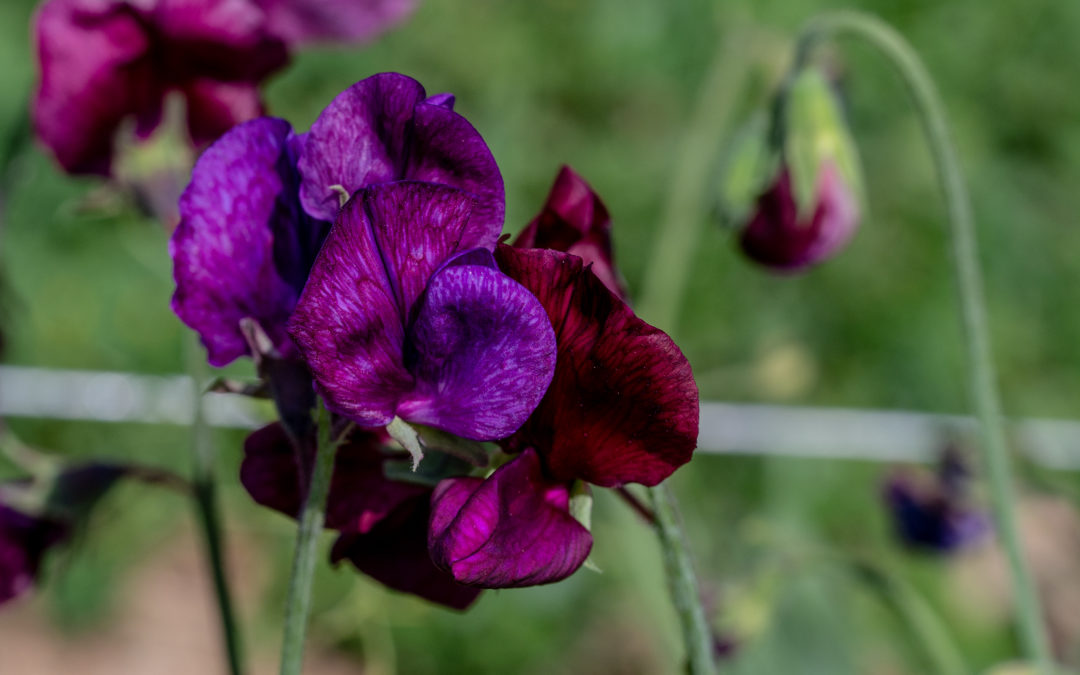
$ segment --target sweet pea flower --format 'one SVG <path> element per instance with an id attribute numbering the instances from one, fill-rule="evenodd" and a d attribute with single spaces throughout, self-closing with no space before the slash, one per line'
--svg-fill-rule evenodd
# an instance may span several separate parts
<path id="1" fill-rule="evenodd" d="M 0 502 L 0 605 L 30 590 L 37 578 L 44 555 L 49 549 L 67 538 L 70 530 L 63 524 L 46 517 L 32 516 Z"/>
<path id="2" fill-rule="evenodd" d="M 486 479 L 475 477 L 450 478 L 440 482 L 433 493 L 429 541 L 432 559 L 461 583 L 490 588 L 527 586 L 554 582 L 569 576 L 584 563 L 591 549 L 592 535 L 571 513 L 569 503 L 576 481 L 611 488 L 633 482 L 653 486 L 691 458 L 698 432 L 698 394 L 688 362 L 668 335 L 642 321 L 576 256 L 551 250 L 529 250 L 500 245 L 495 252 L 500 268 L 538 297 L 555 329 L 558 352 L 555 375 L 541 403 L 520 429 L 500 443 L 507 451 L 518 454 Z"/>
<path id="3" fill-rule="evenodd" d="M 483 232 L 493 246 L 503 215 L 503 184 L 497 166 L 482 138 L 464 118 L 452 111 L 453 97 L 446 94 L 428 98 L 422 86 L 407 76 L 389 73 L 363 79 L 335 98 L 306 134 L 296 134 L 287 121 L 265 117 L 235 127 L 207 150 L 193 168 L 191 182 L 180 200 L 181 221 L 170 243 L 177 288 L 172 303 L 175 313 L 201 336 L 212 365 L 223 366 L 241 356 L 253 354 L 240 322 L 254 318 L 283 358 L 298 356 L 285 328 L 332 222 L 338 216 L 341 194 L 351 194 L 372 184 L 409 179 L 443 184 L 463 190 L 474 200 L 468 226 L 471 239 L 479 243 Z"/>
<path id="4" fill-rule="evenodd" d="M 371 186 L 356 194 L 342 209 L 317 258 L 289 324 L 289 332 L 311 370 L 328 409 L 366 428 L 387 426 L 398 417 L 408 423 L 423 424 L 473 441 L 504 438 L 518 429 L 543 397 L 555 368 L 555 336 L 544 307 L 528 289 L 497 269 L 491 251 L 501 228 L 482 211 L 479 220 L 474 213 L 475 200 L 462 191 L 431 183 L 403 181 Z"/>
<path id="5" fill-rule="evenodd" d="M 187 126 L 191 141 L 197 148 L 209 143 L 237 123 L 263 114 L 257 84 L 287 63 L 290 44 L 301 41 L 366 38 L 404 17 L 411 8 L 411 0 L 367 0 L 354 2 L 315 0 L 46 0 L 34 17 L 40 77 L 31 107 L 35 131 L 66 171 L 78 174 L 110 174 L 116 133 L 127 121 L 133 121 L 137 138 L 147 138 L 160 124 L 166 94 L 177 91 L 186 102 Z"/>
<path id="6" fill-rule="evenodd" d="M 825 260 L 846 245 L 856 230 L 859 220 L 858 201 L 833 164 L 825 163 L 819 171 L 817 187 L 812 204 L 801 213 L 793 191 L 790 173 L 787 169 L 781 169 L 771 186 L 758 199 L 754 210 L 740 236 L 740 245 L 745 254 L 753 260 L 777 271 L 794 272 Z"/>
<path id="7" fill-rule="evenodd" d="M 427 550 L 427 528 L 430 511 L 431 488 L 419 484 L 390 480 L 383 475 L 387 462 L 403 461 L 404 454 L 387 450 L 383 443 L 386 439 L 379 433 L 357 429 L 353 431 L 337 452 L 326 512 L 326 526 L 341 533 L 330 554 L 334 564 L 347 559 L 359 570 L 395 590 L 406 592 L 455 609 L 464 609 L 474 602 L 481 590 L 459 584 L 450 575 L 433 564 Z M 285 429 L 279 424 L 271 424 L 251 434 L 245 442 L 240 480 L 256 502 L 294 518 L 300 513 L 307 488 L 296 477 L 308 474 L 315 456 L 309 444 L 302 455 L 297 454 Z"/>
<path id="8" fill-rule="evenodd" d="M 514 240 L 513 245 L 522 248 L 549 248 L 579 256 L 615 295 L 625 299 L 627 295 L 625 284 L 614 265 L 611 237 L 611 218 L 604 203 L 587 182 L 569 166 L 563 166 L 558 173 L 545 203 L 540 212 Z"/>

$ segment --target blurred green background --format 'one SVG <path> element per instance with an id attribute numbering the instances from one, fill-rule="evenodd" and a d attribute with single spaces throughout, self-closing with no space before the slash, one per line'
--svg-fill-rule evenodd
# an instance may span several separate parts
<path id="1" fill-rule="evenodd" d="M 269 109 L 304 130 L 338 91 L 367 75 L 392 69 L 414 76 L 430 91 L 457 93 L 457 107 L 482 133 L 501 167 L 507 190 L 507 232 L 521 228 L 539 208 L 560 164 L 569 163 L 589 180 L 613 213 L 618 259 L 631 288 L 639 293 L 681 156 L 680 147 L 705 74 L 720 53 L 730 62 L 735 126 L 763 104 L 787 63 L 793 34 L 827 2 L 663 0 L 423 0 L 413 19 L 365 48 L 307 50 L 265 88 Z M 866 177 L 869 211 L 853 243 L 839 258 L 800 277 L 772 277 L 742 260 L 730 234 L 710 223 L 703 228 L 678 326 L 667 326 L 692 360 L 705 399 L 962 412 L 966 409 L 963 355 L 939 196 L 932 167 L 901 84 L 876 52 L 845 41 L 825 55 L 839 70 Z M 1055 0 L 864 0 L 850 4 L 878 14 L 901 30 L 920 52 L 943 92 L 973 195 L 1006 411 L 1017 416 L 1080 418 L 1080 312 L 1075 310 L 1080 248 L 1080 3 Z M 833 557 L 857 554 L 877 561 L 923 593 L 963 649 L 971 672 L 981 672 L 1017 653 L 1000 601 L 977 604 L 956 580 L 967 578 L 983 595 L 1002 596 L 1001 581 L 977 562 L 927 559 L 904 553 L 894 544 L 879 498 L 883 464 L 701 455 L 673 478 L 697 556 L 698 569 L 716 604 L 719 627 L 741 641 L 727 673 L 930 673 L 921 647 L 890 609 Z M 594 520 L 596 573 L 585 569 L 558 586 L 488 593 L 464 616 L 381 590 L 345 567 L 319 571 L 312 636 L 317 652 L 343 658 L 342 673 L 676 673 L 681 653 L 651 533 L 609 495 L 599 495 Z M 171 272 L 162 228 L 121 203 L 98 197 L 86 207 L 97 181 L 67 177 L 36 147 L 18 159 L 4 205 L 1 259 L 11 364 L 165 374 L 182 372 L 186 331 L 169 311 Z M 188 504 L 174 496 L 129 486 L 111 496 L 85 537 L 53 566 L 40 597 L 0 613 L 47 617 L 40 630 L 67 640 L 91 640 L 120 615 L 134 574 L 151 560 L 194 545 Z M 236 479 L 242 433 L 219 433 L 224 498 L 236 577 L 255 589 L 241 598 L 247 647 L 274 662 L 293 528 L 284 518 L 253 506 Z M 71 456 L 128 458 L 187 472 L 190 440 L 184 428 L 15 419 L 9 424 L 27 442 Z M 35 76 L 27 28 L 33 1 L 4 0 L 0 13 L 0 134 L 17 124 Z M 185 629 L 209 634 L 216 628 L 209 614 Z"/>

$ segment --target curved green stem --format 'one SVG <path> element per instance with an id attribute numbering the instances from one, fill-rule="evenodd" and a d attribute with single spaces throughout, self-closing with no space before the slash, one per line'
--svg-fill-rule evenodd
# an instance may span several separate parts
<path id="1" fill-rule="evenodd" d="M 677 612 L 684 641 L 691 675 L 710 675 L 716 672 L 713 650 L 712 633 L 702 606 L 700 593 L 687 542 L 679 518 L 674 498 L 667 486 L 662 484 L 647 490 L 651 499 L 655 526 L 660 540 L 666 574 L 674 606 Z"/>
<path id="2" fill-rule="evenodd" d="M 305 638 L 311 603 L 312 590 L 319 538 L 323 530 L 326 506 L 333 469 L 336 451 L 348 430 L 335 437 L 332 430 L 330 414 L 320 403 L 317 422 L 318 430 L 318 443 L 307 498 L 301 515 L 286 605 L 284 632 L 280 670 L 281 675 L 297 675 L 301 674 Z"/>
<path id="3" fill-rule="evenodd" d="M 211 573 L 230 673 L 234 675 L 241 675 L 243 671 L 242 651 L 225 569 L 220 516 L 218 505 L 215 472 L 216 454 L 202 407 L 202 387 L 207 378 L 206 366 L 201 349 L 195 340 L 188 340 L 189 346 L 187 357 L 189 374 L 192 380 L 194 405 L 192 429 L 193 459 L 192 494 L 194 498 L 198 520 L 203 537 L 208 565 Z"/>
<path id="4" fill-rule="evenodd" d="M 1038 595 L 1023 555 L 1016 522 L 1012 477 L 990 344 L 981 274 L 977 255 L 971 204 L 939 95 L 925 68 L 914 51 L 897 31 L 876 18 L 851 11 L 841 11 L 824 15 L 809 22 L 801 33 L 796 54 L 796 69 L 804 65 L 816 45 L 834 35 L 849 34 L 863 39 L 885 55 L 906 84 L 924 129 L 946 201 L 957 277 L 959 301 L 969 357 L 969 384 L 978 419 L 998 533 L 1009 562 L 1013 588 L 1017 600 L 1021 635 L 1027 658 L 1043 673 L 1051 673 L 1052 663 Z"/>

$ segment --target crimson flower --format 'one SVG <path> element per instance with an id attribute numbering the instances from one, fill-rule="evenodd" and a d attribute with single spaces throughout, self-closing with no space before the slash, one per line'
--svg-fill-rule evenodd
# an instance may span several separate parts
<path id="1" fill-rule="evenodd" d="M 68 173 L 110 174 L 114 139 L 124 122 L 132 121 L 137 135 L 145 139 L 160 123 L 166 94 L 177 91 L 186 100 L 187 128 L 196 147 L 209 143 L 237 123 L 262 114 L 257 84 L 287 63 L 289 49 L 294 43 L 322 39 L 363 39 L 407 16 L 413 0 L 46 0 L 34 17 L 40 77 L 31 107 L 35 131 Z"/>

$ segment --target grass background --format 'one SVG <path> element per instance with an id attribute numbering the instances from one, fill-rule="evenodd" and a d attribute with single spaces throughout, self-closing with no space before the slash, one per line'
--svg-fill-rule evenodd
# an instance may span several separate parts
<path id="1" fill-rule="evenodd" d="M 304 130 L 338 91 L 371 73 L 394 70 L 417 77 L 431 92 L 454 91 L 458 109 L 481 131 L 501 167 L 507 190 L 507 232 L 519 230 L 539 207 L 560 164 L 568 163 L 590 180 L 614 216 L 618 260 L 633 292 L 640 291 L 687 123 L 707 67 L 734 33 L 747 42 L 748 84 L 735 92 L 742 120 L 760 106 L 783 66 L 798 24 L 831 4 L 817 1 L 593 0 L 424 0 L 412 20 L 365 48 L 307 50 L 265 87 L 269 109 Z M 681 321 L 671 328 L 696 369 L 704 399 L 965 411 L 963 360 L 941 206 L 929 158 L 900 84 L 877 54 L 861 45 L 845 43 L 830 56 L 839 67 L 866 176 L 870 211 L 845 254 L 802 277 L 770 277 L 740 258 L 729 233 L 707 224 L 695 253 Z M 1053 0 L 863 0 L 849 4 L 878 13 L 909 37 L 941 87 L 973 194 L 1005 407 L 1011 415 L 1076 418 L 1080 404 L 1080 312 L 1075 311 L 1080 265 L 1080 87 L 1080 4 Z M 883 466 L 862 463 L 700 456 L 674 477 L 703 575 L 723 612 L 748 638 L 729 668 L 739 673 L 927 673 L 921 652 L 890 613 L 837 565 L 820 561 L 814 551 L 857 553 L 883 561 L 931 599 L 978 672 L 1016 653 L 1005 623 L 954 599 L 955 562 L 915 558 L 895 548 L 878 498 Z M 312 635 L 317 642 L 347 652 L 371 672 L 432 673 L 650 673 L 672 671 L 680 652 L 649 533 L 607 495 L 597 496 L 595 559 L 604 574 L 583 571 L 555 587 L 487 593 L 475 609 L 462 616 L 382 591 L 345 568 L 320 570 Z M 124 207 L 82 209 L 96 181 L 66 177 L 35 147 L 18 159 L 6 198 L 2 250 L 11 364 L 172 374 L 181 371 L 186 331 L 169 311 L 170 265 L 161 228 Z M 92 631 L 108 618 L 128 571 L 168 540 L 190 516 L 182 500 L 127 487 L 110 498 L 103 517 L 51 576 L 40 602 L 60 631 Z M 268 580 L 244 616 L 252 650 L 275 650 L 292 530 L 281 517 L 254 507 L 235 481 L 241 434 L 221 433 L 223 487 L 230 531 L 242 539 Z M 187 432 L 179 428 L 15 420 L 10 425 L 27 441 L 68 455 L 122 457 L 185 471 L 189 465 Z M 0 131 L 15 126 L 35 78 L 27 27 L 34 2 L 6 0 L 0 9 Z"/>

